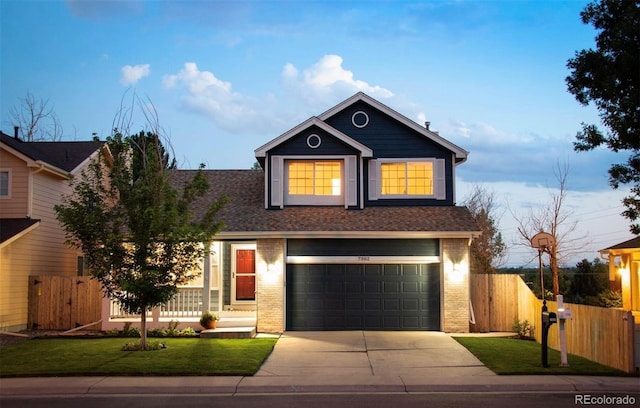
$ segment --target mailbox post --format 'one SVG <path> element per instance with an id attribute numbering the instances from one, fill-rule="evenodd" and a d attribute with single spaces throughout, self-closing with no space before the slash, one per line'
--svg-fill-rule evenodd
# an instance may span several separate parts
<path id="1" fill-rule="evenodd" d="M 549 367 L 548 360 L 548 332 L 551 325 L 557 322 L 557 317 L 556 313 L 552 312 L 547 312 L 545 309 L 542 313 L 542 319 L 543 327 L 541 344 L 542 364 L 543 367 L 547 368 Z"/>

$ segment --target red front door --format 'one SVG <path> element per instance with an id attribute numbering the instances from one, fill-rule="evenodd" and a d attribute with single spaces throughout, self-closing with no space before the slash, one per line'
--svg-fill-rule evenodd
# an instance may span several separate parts
<path id="1" fill-rule="evenodd" d="M 238 301 L 255 301 L 255 280 L 256 276 L 255 271 L 255 249 L 237 249 L 235 253 L 235 289 L 236 293 L 235 298 Z"/>

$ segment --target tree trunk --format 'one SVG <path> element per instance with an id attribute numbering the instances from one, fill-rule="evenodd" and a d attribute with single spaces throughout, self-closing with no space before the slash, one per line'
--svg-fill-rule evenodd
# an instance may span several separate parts
<path id="1" fill-rule="evenodd" d="M 141 318 L 141 334 L 140 332 L 141 340 L 141 349 L 146 351 L 147 343 L 146 312 L 147 311 L 146 307 L 142 309 Z"/>
<path id="2" fill-rule="evenodd" d="M 550 258 L 550 264 L 552 275 L 553 285 L 553 289 L 554 301 L 559 292 L 559 276 L 558 267 L 557 250 L 555 245 L 551 247 Z"/>

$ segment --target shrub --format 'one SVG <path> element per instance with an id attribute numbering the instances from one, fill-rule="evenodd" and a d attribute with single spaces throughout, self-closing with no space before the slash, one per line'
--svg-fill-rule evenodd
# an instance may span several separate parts
<path id="1" fill-rule="evenodd" d="M 179 332 L 179 336 L 184 337 L 193 337 L 197 335 L 196 331 L 191 327 L 188 327 Z"/>
<path id="2" fill-rule="evenodd" d="M 165 337 L 169 334 L 168 333 L 165 329 L 161 328 L 156 328 L 147 331 L 147 335 L 150 337 Z"/>
<path id="3" fill-rule="evenodd" d="M 167 348 L 166 344 L 158 341 L 154 341 L 152 342 L 148 342 L 146 348 L 143 348 L 139 342 L 137 343 L 129 342 L 124 345 L 121 350 L 124 351 L 152 351 L 159 350 Z"/>
<path id="4" fill-rule="evenodd" d="M 123 336 L 128 337 L 140 337 L 141 332 L 139 328 L 135 327 L 131 327 L 133 323 L 129 322 L 125 322 L 123 330 L 122 332 Z"/>
<path id="5" fill-rule="evenodd" d="M 534 326 L 529 323 L 528 320 L 520 321 L 516 319 L 512 326 L 512 330 L 517 333 L 520 339 L 534 339 Z"/>
<path id="6" fill-rule="evenodd" d="M 622 307 L 622 298 L 620 293 L 616 291 L 608 289 L 602 292 L 598 295 L 599 305 L 603 307 L 608 308 Z"/>
<path id="7" fill-rule="evenodd" d="M 170 337 L 176 337 L 180 335 L 180 331 L 177 328 L 177 327 L 179 323 L 178 321 L 171 320 L 169 323 L 168 329 L 166 331 L 166 335 Z"/>

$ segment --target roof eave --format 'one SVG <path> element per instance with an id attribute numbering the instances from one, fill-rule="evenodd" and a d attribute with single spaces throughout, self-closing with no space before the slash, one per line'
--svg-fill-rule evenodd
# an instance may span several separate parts
<path id="1" fill-rule="evenodd" d="M 428 238 L 451 238 L 472 239 L 481 235 L 481 231 L 221 231 L 215 235 L 222 239 L 245 239 L 288 238 L 367 238 L 371 239 L 384 237 L 385 238 L 405 239 Z"/>
<path id="2" fill-rule="evenodd" d="M 0 249 L 6 247 L 12 243 L 30 232 L 39 226 L 41 222 L 40 220 L 36 220 L 38 221 L 31 225 L 4 241 L 0 243 Z"/>
<path id="3" fill-rule="evenodd" d="M 456 162 L 461 163 L 465 161 L 469 152 L 443 138 L 438 134 L 425 128 L 414 121 L 385 105 L 373 98 L 362 92 L 359 92 L 318 116 L 320 120 L 324 121 L 338 112 L 358 101 L 363 101 L 371 105 L 423 135 L 446 148 L 450 150 L 455 154 Z"/>
<path id="4" fill-rule="evenodd" d="M 347 135 L 332 127 L 316 117 L 312 117 L 295 127 L 272 140 L 254 151 L 256 158 L 266 157 L 267 152 L 308 128 L 315 125 L 359 151 L 363 157 L 373 157 L 373 151 L 368 147 L 358 142 Z"/>

